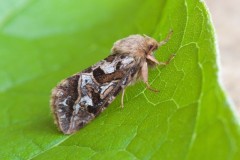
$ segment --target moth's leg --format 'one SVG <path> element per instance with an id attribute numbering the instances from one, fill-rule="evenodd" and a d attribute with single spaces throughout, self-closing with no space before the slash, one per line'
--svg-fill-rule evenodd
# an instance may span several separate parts
<path id="1" fill-rule="evenodd" d="M 172 61 L 176 55 L 177 54 L 172 54 L 166 62 L 159 62 L 158 65 L 166 66 L 167 65 L 171 62 L 169 61 Z"/>
<path id="2" fill-rule="evenodd" d="M 145 83 L 147 87 L 147 89 L 148 89 L 154 92 L 161 92 L 159 90 L 152 88 L 148 82 L 145 82 Z"/>
<path id="3" fill-rule="evenodd" d="M 121 108 L 124 108 L 124 101 L 125 89 L 122 90 L 121 105 Z"/>
<path id="4" fill-rule="evenodd" d="M 154 92 L 159 92 L 159 90 L 152 88 L 148 82 L 148 67 L 147 62 L 145 62 L 142 67 L 141 70 L 141 75 L 145 84 L 146 84 L 147 89 L 148 89 Z"/>
<path id="5" fill-rule="evenodd" d="M 158 47 L 160 47 L 166 44 L 170 39 L 173 33 L 173 30 L 170 30 L 170 31 L 165 39 L 159 42 Z"/>

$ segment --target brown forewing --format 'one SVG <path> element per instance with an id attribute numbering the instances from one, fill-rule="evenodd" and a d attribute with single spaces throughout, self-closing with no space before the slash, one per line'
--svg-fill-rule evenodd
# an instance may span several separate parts
<path id="1" fill-rule="evenodd" d="M 128 56 L 122 55 L 110 55 L 110 56 L 91 67 L 78 74 L 72 76 L 63 81 L 53 90 L 52 95 L 52 100 L 51 104 L 53 113 L 55 118 L 55 122 L 58 126 L 61 131 L 66 134 L 70 134 L 78 130 L 88 123 L 93 119 L 100 113 L 112 102 L 122 89 L 123 89 L 132 81 L 134 76 L 138 73 L 139 67 L 134 58 Z"/>

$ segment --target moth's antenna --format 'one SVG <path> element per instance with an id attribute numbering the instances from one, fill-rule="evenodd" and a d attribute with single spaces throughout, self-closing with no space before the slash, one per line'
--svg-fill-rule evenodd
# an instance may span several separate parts
<path id="1" fill-rule="evenodd" d="M 143 34 L 144 37 L 150 38 L 152 37 L 147 36 L 149 35 Z"/>
<path id="2" fill-rule="evenodd" d="M 173 30 L 171 29 L 168 34 L 167 37 L 163 40 L 159 42 L 158 47 L 162 47 L 161 46 L 166 44 L 170 39 L 173 33 Z"/>

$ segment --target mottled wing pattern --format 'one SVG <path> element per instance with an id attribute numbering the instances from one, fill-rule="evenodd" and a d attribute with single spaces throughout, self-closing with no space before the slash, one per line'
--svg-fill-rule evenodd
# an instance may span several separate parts
<path id="1" fill-rule="evenodd" d="M 63 81 L 53 90 L 52 97 L 52 109 L 55 116 L 55 122 L 63 133 L 68 134 L 72 133 L 78 130 L 93 119 L 100 113 L 113 101 L 120 91 L 124 88 L 130 83 L 132 79 L 139 71 L 139 67 L 134 58 L 128 56 L 122 55 L 110 55 L 110 56 L 91 67 L 87 69 L 82 72 L 72 76 Z"/>

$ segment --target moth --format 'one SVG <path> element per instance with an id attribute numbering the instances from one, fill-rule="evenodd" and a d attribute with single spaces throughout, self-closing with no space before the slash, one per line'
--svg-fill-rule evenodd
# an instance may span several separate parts
<path id="1" fill-rule="evenodd" d="M 145 35 L 130 35 L 130 36 L 119 40 L 115 42 L 112 48 L 111 53 L 108 57 L 90 67 L 63 80 L 52 90 L 51 103 L 51 107 L 55 122 L 59 129 L 61 131 L 65 134 L 71 134 L 77 131 L 91 121 L 108 107 L 119 93 L 122 92 L 121 104 L 123 108 L 123 102 L 125 90 L 126 87 L 134 83 L 138 80 L 142 80 L 146 85 L 147 89 L 155 92 L 159 92 L 148 84 L 148 67 L 154 67 L 158 65 L 166 65 L 173 59 L 174 55 L 173 55 L 165 62 L 158 62 L 153 53 L 160 47 L 168 42 L 173 32 L 171 31 L 164 41 L 159 42 L 152 38 Z"/>

